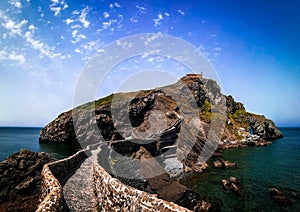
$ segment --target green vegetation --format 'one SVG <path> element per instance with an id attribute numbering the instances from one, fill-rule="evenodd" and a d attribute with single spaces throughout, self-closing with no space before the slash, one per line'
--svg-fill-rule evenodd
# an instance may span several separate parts
<path id="1" fill-rule="evenodd" d="M 239 134 L 237 130 L 234 130 L 234 134 L 236 139 L 239 140 L 245 139 L 244 138 L 244 136 L 240 135 Z"/>
<path id="2" fill-rule="evenodd" d="M 97 212 L 101 212 L 101 205 L 102 204 L 98 203 L 97 202 L 96 207 Z"/>
<path id="3" fill-rule="evenodd" d="M 211 116 L 212 116 L 211 112 L 212 106 L 209 102 L 208 100 L 205 100 L 204 104 L 201 107 L 201 112 L 200 116 L 201 120 L 205 121 L 206 122 L 210 122 L 211 120 Z"/>
<path id="4" fill-rule="evenodd" d="M 100 106 L 104 105 L 109 104 L 111 103 L 114 96 L 114 94 L 112 94 L 110 95 L 95 101 L 95 107 L 98 108 Z"/>
<path id="5" fill-rule="evenodd" d="M 130 156 L 130 159 L 134 159 L 136 157 L 136 153 L 135 152 L 131 154 L 133 155 Z"/>
<path id="6" fill-rule="evenodd" d="M 107 105 L 112 103 L 112 101 L 120 101 L 136 97 L 140 96 L 145 95 L 151 91 L 145 91 L 143 90 L 139 92 L 134 92 L 122 93 L 112 94 L 108 96 L 102 98 L 92 102 L 89 102 L 78 107 L 75 109 L 84 110 L 91 110 L 95 108 L 99 108 L 100 106 Z"/>
<path id="7" fill-rule="evenodd" d="M 23 154 L 29 154 L 31 151 L 27 149 L 20 149 L 20 153 Z"/>
<path id="8" fill-rule="evenodd" d="M 116 159 L 111 158 L 111 161 L 112 165 L 115 165 L 118 160 Z"/>

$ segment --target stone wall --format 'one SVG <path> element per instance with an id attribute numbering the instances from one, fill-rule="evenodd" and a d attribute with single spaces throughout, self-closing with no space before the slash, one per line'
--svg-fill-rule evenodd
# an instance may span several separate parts
<path id="1" fill-rule="evenodd" d="M 168 211 L 172 212 L 181 211 L 191 211 L 174 203 L 163 200 L 158 198 L 157 195 L 144 192 L 121 183 L 118 179 L 114 178 L 103 169 L 98 163 L 94 163 L 93 168 L 93 175 L 95 190 L 97 195 L 98 207 L 100 207 L 101 211 Z M 68 208 L 65 202 L 63 192 L 63 186 L 66 181 L 73 173 L 80 164 L 88 157 L 87 155 L 91 154 L 91 150 L 96 149 L 99 145 L 91 145 L 85 150 L 81 150 L 74 155 L 67 158 L 44 165 L 42 172 L 43 180 L 42 178 L 41 187 L 40 204 L 38 205 L 37 212 L 48 211 L 68 211 Z"/>
<path id="2" fill-rule="evenodd" d="M 63 185 L 70 175 L 71 176 L 78 166 L 82 162 L 87 158 L 87 154 L 89 154 L 89 150 L 82 150 L 67 158 L 44 165 L 42 172 L 43 180 L 42 178 L 41 194 L 39 199 L 40 203 L 38 206 L 37 212 L 48 211 L 66 211 L 67 209 L 63 196 Z"/>
<path id="3" fill-rule="evenodd" d="M 93 167 L 93 173 L 94 183 L 98 204 L 100 211 L 166 211 L 170 212 L 183 211 L 191 211 L 172 202 L 169 202 L 158 198 L 157 195 L 144 192 L 121 183 L 118 179 L 114 178 L 105 171 L 99 164 L 95 163 Z"/>

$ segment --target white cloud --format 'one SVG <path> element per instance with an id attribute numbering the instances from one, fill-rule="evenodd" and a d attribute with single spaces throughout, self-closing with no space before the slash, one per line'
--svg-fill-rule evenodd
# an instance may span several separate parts
<path id="1" fill-rule="evenodd" d="M 9 3 L 15 7 L 19 9 L 23 6 L 22 5 L 20 1 L 21 0 L 10 0 Z"/>
<path id="2" fill-rule="evenodd" d="M 115 4 L 114 2 L 114 6 L 118 8 L 122 7 L 121 6 L 120 4 L 116 2 Z"/>
<path id="3" fill-rule="evenodd" d="M 71 14 L 75 15 L 79 15 L 81 13 L 77 10 L 75 10 L 71 12 L 73 13 Z"/>
<path id="4" fill-rule="evenodd" d="M 25 19 L 18 23 L 15 22 L 7 17 L 8 16 L 2 15 L 0 13 L 0 18 L 4 19 L 4 23 L 2 23 L 2 26 L 10 32 L 8 33 L 12 36 L 18 35 L 21 36 L 22 32 L 22 27 L 29 21 L 25 20 Z"/>
<path id="5" fill-rule="evenodd" d="M 68 18 L 68 19 L 65 20 L 66 24 L 68 25 L 73 22 L 75 21 L 73 20 Z"/>
<path id="6" fill-rule="evenodd" d="M 79 20 L 83 25 L 86 29 L 87 27 L 88 29 L 90 22 L 86 20 L 86 18 L 89 8 L 88 7 L 84 8 L 82 11 L 81 9 L 81 13 L 79 19 Z"/>
<path id="7" fill-rule="evenodd" d="M 178 12 L 179 14 L 184 15 L 185 15 L 185 11 L 184 13 L 183 11 L 179 9 Z"/>
<path id="8" fill-rule="evenodd" d="M 0 20 L 2 19 L 3 24 L 1 24 L 4 28 L 8 30 L 8 34 L 13 37 L 17 36 L 25 40 L 25 45 L 29 46 L 33 49 L 38 51 L 41 58 L 45 56 L 50 58 L 59 57 L 63 54 L 60 53 L 56 53 L 55 51 L 55 47 L 50 47 L 45 43 L 35 38 L 35 33 L 37 29 L 37 27 L 32 24 L 30 24 L 27 28 L 27 30 L 24 35 L 23 30 L 24 26 L 29 22 L 25 19 L 17 23 L 4 14 L 0 9 Z M 4 54 L 3 50 L 1 53 L 1 57 L 2 57 L 6 56 L 7 60 L 17 61 L 21 64 L 25 63 L 25 58 L 24 54 L 16 53 L 21 49 L 17 49 L 17 51 L 13 51 L 13 50 L 8 53 Z"/>
<path id="9" fill-rule="evenodd" d="M 54 16 L 58 16 L 58 15 L 60 12 L 62 8 L 60 7 L 50 7 L 50 10 L 54 12 Z"/>
<path id="10" fill-rule="evenodd" d="M 82 39 L 86 39 L 86 36 L 82 34 L 80 34 L 79 33 L 78 38 Z"/>
<path id="11" fill-rule="evenodd" d="M 56 57 L 61 56 L 61 53 L 56 53 L 54 52 L 54 48 L 51 48 L 46 44 L 41 41 L 34 38 L 34 32 L 30 31 L 27 31 L 23 36 L 27 43 L 34 49 L 39 51 L 41 57 L 48 56 L 46 57 L 52 58 Z"/>
<path id="12" fill-rule="evenodd" d="M 139 11 L 141 13 L 146 13 L 146 8 L 139 5 L 136 5 L 136 7 Z"/>
<path id="13" fill-rule="evenodd" d="M 80 49 L 78 48 L 77 47 L 74 51 L 77 53 L 81 53 Z"/>
<path id="14" fill-rule="evenodd" d="M 163 18 L 162 14 L 160 12 L 158 15 L 158 18 L 162 20 Z"/>
<path id="15" fill-rule="evenodd" d="M 78 32 L 78 30 L 74 30 L 72 33 L 72 37 L 76 37 L 76 36 Z"/>
<path id="16" fill-rule="evenodd" d="M 8 55 L 8 59 L 11 60 L 13 60 L 19 62 L 20 64 L 24 64 L 26 60 L 25 59 L 24 55 L 22 54 L 17 54 L 16 52 L 12 52 Z"/>
<path id="17" fill-rule="evenodd" d="M 170 14 L 166 12 L 165 11 L 165 16 L 168 16 L 166 17 L 170 16 Z"/>
<path id="18" fill-rule="evenodd" d="M 25 63 L 26 61 L 25 56 L 22 54 L 18 54 L 14 51 L 10 52 L 8 52 L 4 50 L 0 50 L 0 60 L 16 61 L 17 62 L 21 65 Z"/>
<path id="19" fill-rule="evenodd" d="M 69 7 L 67 3 L 63 0 L 59 1 L 60 0 L 49 0 L 53 3 L 51 4 L 50 5 L 50 9 L 53 13 L 54 11 L 54 16 L 56 16 L 57 17 L 61 11 L 67 9 Z"/>
<path id="20" fill-rule="evenodd" d="M 138 21 L 138 17 L 133 17 L 129 19 L 131 20 L 130 21 L 133 23 L 137 23 Z"/>
<path id="21" fill-rule="evenodd" d="M 161 21 L 163 20 L 163 17 L 161 13 L 158 14 L 156 19 L 153 19 L 154 23 L 154 26 L 158 26 L 161 25 Z"/>
<path id="22" fill-rule="evenodd" d="M 110 16 L 108 12 L 104 12 L 103 14 L 104 18 L 108 18 Z"/>
<path id="23" fill-rule="evenodd" d="M 36 30 L 36 28 L 32 23 L 28 28 L 29 30 L 34 31 Z"/>
<path id="24" fill-rule="evenodd" d="M 76 39 L 71 41 L 74 45 L 75 44 L 82 40 L 82 39 L 86 39 L 86 35 L 80 34 L 79 35 L 79 31 L 77 30 L 73 30 L 72 33 L 72 37 Z"/>

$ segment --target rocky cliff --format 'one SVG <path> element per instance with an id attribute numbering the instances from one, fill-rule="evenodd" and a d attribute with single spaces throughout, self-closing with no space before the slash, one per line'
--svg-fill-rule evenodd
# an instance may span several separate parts
<path id="1" fill-rule="evenodd" d="M 185 76 L 175 84 L 150 90 L 136 92 L 113 94 L 104 98 L 80 106 L 70 111 L 63 113 L 41 130 L 39 142 L 78 142 L 82 145 L 99 142 L 104 140 L 113 145 L 116 151 L 129 156 L 136 152 L 142 147 L 146 148 L 153 156 L 163 155 L 163 159 L 175 157 L 183 163 L 183 169 L 201 172 L 206 165 L 199 163 L 198 155 L 203 151 L 208 151 L 204 147 L 208 139 L 218 143 L 219 148 L 250 145 L 259 145 L 264 141 L 282 137 L 281 133 L 272 121 L 263 116 L 247 112 L 242 103 L 236 102 L 232 96 L 226 96 L 222 94 L 219 87 L 215 81 L 204 78 L 200 75 L 190 74 Z M 171 151 L 175 144 L 178 150 Z M 212 127 L 215 131 L 210 135 Z M 135 142 L 138 140 L 143 142 Z"/>
<path id="2" fill-rule="evenodd" d="M 28 211 L 28 212 L 36 210 L 38 204 L 38 200 L 40 193 L 41 183 L 42 177 L 41 172 L 44 165 L 55 160 L 48 155 L 43 153 L 32 152 L 28 150 L 21 150 L 21 151 L 10 156 L 4 161 L 0 162 L 0 211 Z"/>

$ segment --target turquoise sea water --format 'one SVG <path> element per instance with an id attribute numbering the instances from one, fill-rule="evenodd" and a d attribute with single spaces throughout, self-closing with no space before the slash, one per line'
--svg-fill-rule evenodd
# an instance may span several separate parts
<path id="1" fill-rule="evenodd" d="M 238 167 L 221 169 L 211 168 L 202 174 L 189 174 L 183 180 L 185 184 L 219 204 L 223 211 L 300 211 L 300 128 L 281 128 L 284 138 L 273 141 L 273 144 L 265 147 L 254 147 L 230 149 L 223 152 L 224 159 L 238 163 Z M 242 196 L 236 196 L 229 191 L 224 191 L 221 182 L 222 179 L 228 179 L 231 175 L 240 180 L 242 192 Z M 294 202 L 291 206 L 278 206 L 270 196 L 268 190 L 271 186 L 279 189 L 289 198 Z"/>
<path id="2" fill-rule="evenodd" d="M 13 153 L 17 152 L 21 149 L 28 149 L 34 151 L 38 151 L 51 153 L 54 157 L 58 159 L 66 157 L 75 153 L 79 149 L 79 145 L 69 144 L 39 144 L 38 139 L 41 128 L 17 127 L 0 127 L 0 161 L 3 161 L 7 157 Z"/>

